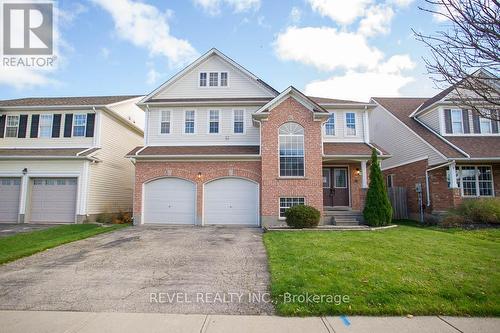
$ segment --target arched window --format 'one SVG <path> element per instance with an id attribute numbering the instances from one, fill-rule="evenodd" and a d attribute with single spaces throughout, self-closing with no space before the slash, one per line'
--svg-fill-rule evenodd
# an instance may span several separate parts
<path id="1" fill-rule="evenodd" d="M 280 162 L 279 160 L 280 176 L 283 177 L 300 177 L 304 176 L 304 129 L 301 125 L 292 122 L 288 122 L 279 127 L 279 154 Z"/>

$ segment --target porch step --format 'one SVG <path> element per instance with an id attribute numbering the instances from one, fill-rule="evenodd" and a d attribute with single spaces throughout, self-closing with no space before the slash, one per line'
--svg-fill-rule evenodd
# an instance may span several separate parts
<path id="1" fill-rule="evenodd" d="M 325 210 L 324 212 L 326 219 L 325 219 L 327 224 L 342 226 L 355 226 L 360 225 L 363 220 L 362 213 L 358 211 L 346 210 L 342 209 L 340 210 Z"/>

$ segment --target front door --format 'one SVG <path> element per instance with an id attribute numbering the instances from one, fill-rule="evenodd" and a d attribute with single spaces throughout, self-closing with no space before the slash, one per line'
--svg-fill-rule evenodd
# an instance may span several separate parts
<path id="1" fill-rule="evenodd" d="M 326 168 L 323 168 L 323 194 L 324 206 L 349 206 L 349 194 L 348 169 L 345 167 L 330 167 Z"/>

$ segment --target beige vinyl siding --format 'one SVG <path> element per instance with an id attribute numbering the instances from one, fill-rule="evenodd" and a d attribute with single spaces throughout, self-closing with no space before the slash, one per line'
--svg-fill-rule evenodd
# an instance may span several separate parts
<path id="1" fill-rule="evenodd" d="M 430 165 L 445 162 L 445 159 L 434 150 L 402 123 L 391 115 L 391 114 L 379 105 L 369 114 L 370 128 L 370 137 L 371 141 L 379 145 L 389 152 L 393 157 L 382 161 L 382 168 L 389 168 L 400 164 L 409 162 L 419 158 L 428 157 Z"/>
<path id="2" fill-rule="evenodd" d="M 151 108 L 149 112 L 148 145 L 182 146 L 183 145 L 259 145 L 259 128 L 253 125 L 252 115 L 260 106 L 204 106 L 202 107 L 177 107 Z M 240 109 L 245 110 L 245 129 L 244 134 L 233 134 L 233 110 Z M 210 110 L 219 110 L 219 134 L 208 134 L 208 116 Z M 184 134 L 184 118 L 186 110 L 195 110 L 195 134 Z M 170 110 L 170 134 L 160 134 L 160 119 L 162 110 Z"/>
<path id="3" fill-rule="evenodd" d="M 45 148 L 49 147 L 58 148 L 69 148 L 73 147 L 78 148 L 83 147 L 81 148 L 92 147 L 94 138 L 90 137 L 64 137 L 65 114 L 70 113 L 74 114 L 81 113 L 91 113 L 91 110 L 54 110 L 50 111 L 14 111 L 5 112 L 6 115 L 28 115 L 26 134 L 26 138 L 0 138 L 0 148 Z M 31 122 L 33 114 L 61 114 L 61 121 L 60 136 L 57 138 L 30 138 Z"/>
<path id="4" fill-rule="evenodd" d="M 417 118 L 430 128 L 439 133 L 440 131 L 440 114 L 439 109 L 434 109 L 424 114 L 417 117 Z"/>
<path id="5" fill-rule="evenodd" d="M 132 210 L 134 176 L 134 166 L 129 159 L 123 157 L 136 146 L 142 145 L 143 141 L 142 136 L 132 130 L 105 112 L 100 112 L 101 149 L 94 156 L 102 160 L 102 162 L 91 164 L 89 173 L 88 202 L 87 214 L 95 214 L 107 212 L 128 211 Z"/>
<path id="6" fill-rule="evenodd" d="M 363 110 L 327 110 L 331 113 L 335 113 L 335 136 L 325 135 L 325 127 L 323 124 L 323 142 L 364 142 L 364 121 Z M 349 112 L 355 113 L 356 123 L 356 136 L 346 136 L 345 133 L 346 129 L 345 126 L 345 114 Z"/>
<path id="7" fill-rule="evenodd" d="M 137 98 L 136 98 L 109 105 L 107 107 L 115 112 L 123 118 L 143 130 L 144 128 L 144 111 L 135 104 L 140 101 L 144 97 L 142 96 Z"/>
<path id="8" fill-rule="evenodd" d="M 253 79 L 249 77 L 233 66 L 227 63 L 216 55 L 213 55 L 188 72 L 171 85 L 156 94 L 153 98 L 158 99 L 183 98 L 219 98 L 242 97 L 273 97 L 272 93 L 260 85 Z M 207 72 L 207 78 L 209 72 L 228 72 L 228 87 L 199 87 L 199 72 Z"/>

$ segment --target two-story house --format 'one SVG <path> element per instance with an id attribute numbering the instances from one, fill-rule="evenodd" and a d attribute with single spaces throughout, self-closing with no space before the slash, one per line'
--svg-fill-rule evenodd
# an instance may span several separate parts
<path id="1" fill-rule="evenodd" d="M 26 98 L 0 101 L 0 222 L 13 223 L 79 223 L 85 220 L 93 220 L 99 213 L 113 213 L 119 211 L 132 211 L 132 202 L 134 178 L 134 166 L 123 156 L 131 149 L 143 141 L 144 112 L 134 104 L 143 96 L 102 96 L 98 97 Z"/>
<path id="2" fill-rule="evenodd" d="M 368 183 L 367 166 L 373 145 L 369 141 L 369 114 L 376 105 L 372 104 L 322 98 L 308 97 L 293 87 L 289 87 L 280 93 L 218 50 L 212 49 L 141 100 L 138 104 L 146 113 L 144 145 L 134 149 L 127 155 L 135 163 L 136 171 L 134 201 L 134 220 L 136 224 L 175 224 L 208 225 L 217 224 L 270 225 L 283 223 L 284 211 L 289 207 L 299 204 L 311 205 L 322 212 L 339 209 L 359 213 L 363 208 L 365 191 Z M 376 147 L 382 159 L 388 156 Z M 330 223 L 331 216 L 327 216 L 324 223 Z"/>
<path id="3" fill-rule="evenodd" d="M 383 146 L 393 157 L 382 162 L 382 168 L 386 177 L 388 187 L 399 186 L 407 188 L 409 212 L 413 215 L 419 214 L 420 205 L 414 185 L 421 184 L 423 197 L 422 203 L 426 214 L 441 213 L 458 205 L 463 199 L 500 196 L 500 140 L 498 110 L 485 108 L 489 112 L 494 113 L 492 119 L 482 117 L 479 113 L 457 103 L 457 86 L 452 86 L 431 98 L 373 98 L 372 101 L 378 105 L 370 114 L 371 132 L 371 139 L 376 143 Z"/>

